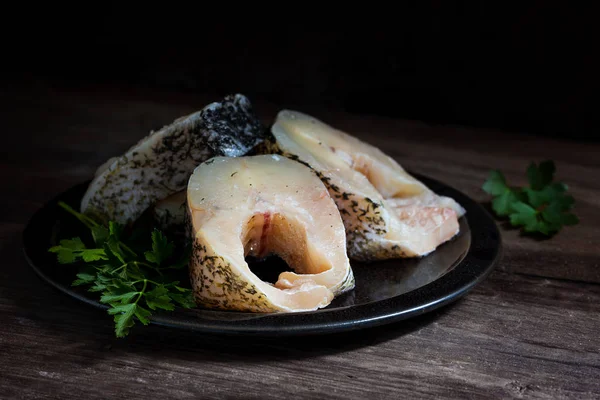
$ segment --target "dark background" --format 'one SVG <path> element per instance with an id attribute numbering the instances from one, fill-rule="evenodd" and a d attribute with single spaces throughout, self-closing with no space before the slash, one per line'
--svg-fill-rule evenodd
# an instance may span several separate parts
<path id="1" fill-rule="evenodd" d="M 369 9 L 365 3 L 337 5 L 335 17 L 325 16 L 319 7 L 296 4 L 283 4 L 262 10 L 240 10 L 232 3 L 217 11 L 201 7 L 163 4 L 125 10 L 122 5 L 88 4 L 79 8 L 41 10 L 33 5 L 25 26 L 8 30 L 5 40 L 16 55 L 7 65 L 14 68 L 7 78 L 43 79 L 69 86 L 91 83 L 126 85 L 221 94 L 239 92 L 286 106 L 310 105 L 343 109 L 355 113 L 371 113 L 443 124 L 461 124 L 585 140 L 599 140 L 597 111 L 599 79 L 597 12 L 572 2 L 532 2 L 504 3 L 473 2 L 465 3 L 424 1 L 411 5 L 398 5 Z"/>

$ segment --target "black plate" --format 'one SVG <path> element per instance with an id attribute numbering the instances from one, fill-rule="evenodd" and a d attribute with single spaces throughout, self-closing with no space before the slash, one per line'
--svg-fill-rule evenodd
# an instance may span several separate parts
<path id="1" fill-rule="evenodd" d="M 314 312 L 261 314 L 216 311 L 200 309 L 182 310 L 154 315 L 152 322 L 161 325 L 210 333 L 278 336 L 285 335 L 330 333 L 365 328 L 397 321 L 425 313 L 459 299 L 484 279 L 493 268 L 500 256 L 501 238 L 494 220 L 481 206 L 460 192 L 437 181 L 414 174 L 438 194 L 450 196 L 459 202 L 468 212 L 460 221 L 461 233 L 451 241 L 440 246 L 435 252 L 424 258 L 407 260 L 398 259 L 370 264 L 351 263 L 356 279 L 356 289 L 336 299 L 326 308 Z M 57 263 L 54 255 L 46 251 L 61 239 L 82 235 L 84 231 L 80 223 L 56 205 L 61 200 L 73 205 L 78 205 L 89 182 L 85 182 L 61 194 L 42 208 L 33 216 L 24 232 L 24 248 L 26 257 L 34 270 L 41 278 L 63 292 L 95 307 L 107 309 L 87 292 L 70 287 L 75 275 L 73 270 Z M 107 315 L 107 323 L 112 323 L 112 318 Z"/>

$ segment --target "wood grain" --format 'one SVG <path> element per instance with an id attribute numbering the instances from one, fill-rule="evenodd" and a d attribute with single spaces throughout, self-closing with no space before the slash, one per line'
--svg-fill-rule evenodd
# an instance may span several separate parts
<path id="1" fill-rule="evenodd" d="M 338 111 L 309 111 L 385 149 L 408 168 L 446 182 L 483 203 L 488 197 L 479 189 L 490 168 L 501 168 L 515 183 L 523 178 L 528 161 L 552 158 L 557 162 L 558 176 L 568 182 L 577 202 L 575 210 L 582 222 L 547 241 L 519 237 L 518 233 L 501 225 L 505 248 L 503 261 L 490 277 L 460 302 L 430 314 L 398 324 L 342 335 L 288 339 L 245 339 L 193 334 L 154 326 L 138 330 L 122 341 L 114 338 L 111 322 L 104 313 L 66 297 L 38 279 L 27 265 L 21 253 L 21 232 L 32 213 L 56 194 L 88 178 L 102 161 L 126 148 L 149 131 L 212 100 L 211 96 L 152 92 L 123 88 L 66 88 L 36 85 L 8 88 L 0 93 L 7 146 L 1 150 L 0 174 L 6 189 L 0 199 L 0 393 L 1 399 L 110 398 L 288 398 L 458 398 L 508 398 L 587 399 L 600 398 L 600 257 L 597 245 L 600 221 L 599 146 L 457 127 L 428 126 L 417 122 L 349 115 Z M 278 106 L 257 102 L 257 106 L 266 120 L 273 116 Z"/>

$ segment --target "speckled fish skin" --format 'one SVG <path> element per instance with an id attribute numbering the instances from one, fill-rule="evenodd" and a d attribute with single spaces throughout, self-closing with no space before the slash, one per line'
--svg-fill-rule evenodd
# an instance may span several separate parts
<path id="1" fill-rule="evenodd" d="M 81 211 L 105 221 L 111 220 L 124 224 L 130 224 L 140 217 L 142 213 L 156 202 L 186 188 L 189 177 L 197 165 L 214 156 L 236 157 L 245 155 L 263 140 L 266 129 L 254 112 L 250 101 L 241 94 L 227 95 L 222 101 L 209 104 L 197 112 L 180 118 L 145 137 L 121 156 L 112 158 L 99 167 L 81 202 Z"/>
<path id="2" fill-rule="evenodd" d="M 310 311 L 325 307 L 337 296 L 354 288 L 354 275 L 347 257 L 344 226 L 338 211 L 325 186 L 310 169 L 301 164 L 277 155 L 259 155 L 246 157 L 230 158 L 216 157 L 198 166 L 190 178 L 187 193 L 187 230 L 193 249 L 190 264 L 190 278 L 196 301 L 199 305 L 209 308 L 250 312 L 287 312 Z M 261 258 L 270 254 L 278 254 L 295 272 L 282 272 L 274 284 L 262 281 L 251 271 L 244 257 L 250 255 Z"/>
<path id="3" fill-rule="evenodd" d="M 302 163 L 314 170 L 315 174 L 325 183 L 340 212 L 346 228 L 348 253 L 351 259 L 366 262 L 395 258 L 422 257 L 434 251 L 438 246 L 454 237 L 459 231 L 458 218 L 464 214 L 464 209 L 453 199 L 435 194 L 421 182 L 409 174 L 394 160 L 379 149 L 306 114 L 291 110 L 280 110 L 272 126 L 270 138 L 264 141 L 259 152 L 280 154 Z"/>

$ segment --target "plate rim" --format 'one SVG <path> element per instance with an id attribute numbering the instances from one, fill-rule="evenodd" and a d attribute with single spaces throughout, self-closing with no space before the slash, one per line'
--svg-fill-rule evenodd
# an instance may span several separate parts
<path id="1" fill-rule="evenodd" d="M 264 325 L 258 324 L 246 325 L 242 322 L 235 324 L 225 320 L 199 318 L 193 323 L 173 317 L 173 313 L 169 314 L 157 313 L 150 319 L 150 324 L 208 334 L 279 336 L 324 334 L 337 333 L 369 328 L 401 321 L 436 310 L 460 299 L 487 278 L 501 260 L 503 253 L 503 243 L 499 228 L 492 216 L 483 206 L 459 190 L 440 181 L 418 173 L 406 171 L 429 186 L 433 184 L 453 193 L 447 195 L 458 197 L 457 201 L 467 210 L 464 217 L 469 225 L 471 238 L 469 247 L 464 256 L 453 269 L 423 286 L 402 294 L 377 301 L 331 309 L 322 309 L 308 312 L 259 314 L 248 313 L 250 319 L 284 321 L 284 323 Z M 94 308 L 106 310 L 107 306 L 77 292 L 46 274 L 41 266 L 37 265 L 32 254 L 36 252 L 35 247 L 31 242 L 32 234 L 37 222 L 46 213 L 51 213 L 57 202 L 70 192 L 82 186 L 88 185 L 91 179 L 71 186 L 58 194 L 45 203 L 32 214 L 22 233 L 22 248 L 25 259 L 40 279 L 57 290 Z M 476 263 L 473 259 L 474 247 L 479 246 L 488 239 L 490 235 L 494 243 L 493 247 L 485 246 L 477 250 L 489 253 L 490 259 Z M 327 316 L 345 314 L 349 309 L 351 314 L 366 316 L 328 320 Z M 473 273 L 466 270 L 472 263 L 478 269 Z M 363 312 L 375 308 L 375 312 Z M 304 323 L 303 319 L 314 320 Z M 201 312 L 211 312 L 211 310 L 201 310 Z"/>

